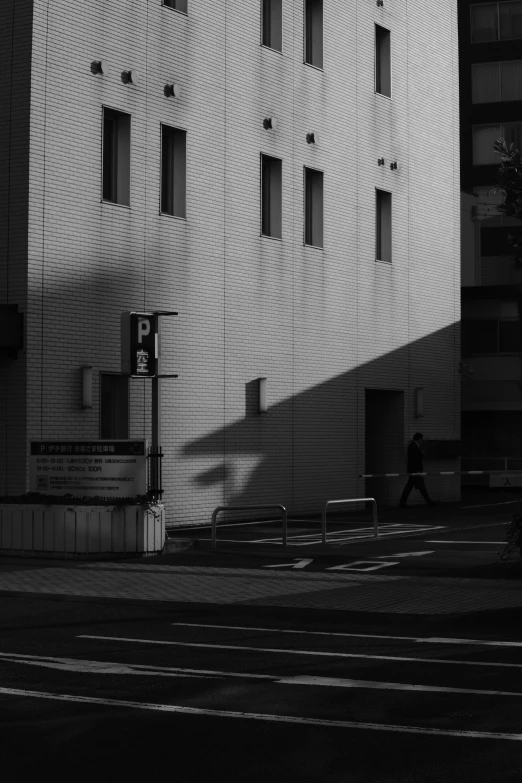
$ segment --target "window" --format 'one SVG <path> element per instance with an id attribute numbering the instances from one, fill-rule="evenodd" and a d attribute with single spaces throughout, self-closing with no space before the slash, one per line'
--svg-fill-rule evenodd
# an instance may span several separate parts
<path id="1" fill-rule="evenodd" d="M 173 216 L 186 218 L 186 132 L 181 130 L 162 125 L 161 152 L 161 212 Z"/>
<path id="2" fill-rule="evenodd" d="M 472 65 L 472 100 L 473 104 L 512 101 L 522 101 L 522 60 L 502 62 L 484 63 Z"/>
<path id="3" fill-rule="evenodd" d="M 275 50 L 282 51 L 282 0 L 262 0 L 262 44 Z"/>
<path id="4" fill-rule="evenodd" d="M 386 262 L 392 262 L 392 194 L 386 191 L 376 190 L 376 260 Z"/>
<path id="5" fill-rule="evenodd" d="M 493 148 L 494 142 L 501 137 L 505 139 L 507 143 L 513 143 L 520 150 L 522 143 L 522 122 L 511 122 L 509 123 L 499 123 L 488 125 L 477 125 L 472 127 L 473 141 L 473 165 L 500 165 L 500 158 Z"/>
<path id="6" fill-rule="evenodd" d="M 514 2 L 503 2 L 489 3 L 471 6 L 471 43 L 481 43 L 500 40 L 510 40 L 522 38 L 522 0 L 518 0 Z"/>
<path id="7" fill-rule="evenodd" d="M 130 115 L 104 108 L 103 113 L 103 155 L 102 196 L 104 200 L 123 205 L 130 206 Z"/>
<path id="8" fill-rule="evenodd" d="M 391 97 L 391 58 L 390 31 L 376 25 L 375 42 L 375 89 L 377 93 Z"/>
<path id="9" fill-rule="evenodd" d="M 323 230 L 323 172 L 307 168 L 305 168 L 305 244 L 322 248 L 324 243 Z"/>
<path id="10" fill-rule="evenodd" d="M 127 439 L 129 435 L 129 382 L 127 376 L 115 374 L 100 373 L 100 438 L 105 439 Z"/>
<path id="11" fill-rule="evenodd" d="M 262 225 L 261 230 L 263 235 L 281 239 L 282 237 L 282 160 L 263 155 L 261 157 L 261 200 L 262 212 L 261 219 Z"/>
<path id="12" fill-rule="evenodd" d="M 188 0 L 163 0 L 163 4 L 168 7 L 172 8 L 181 12 L 186 13 L 188 12 Z"/>
<path id="13" fill-rule="evenodd" d="M 305 62 L 319 68 L 323 69 L 323 0 L 305 0 Z"/>
<path id="14" fill-rule="evenodd" d="M 503 320 L 491 319 L 463 321 L 463 355 L 484 355 L 512 353 L 520 353 L 522 349 L 520 323 L 518 319 Z"/>

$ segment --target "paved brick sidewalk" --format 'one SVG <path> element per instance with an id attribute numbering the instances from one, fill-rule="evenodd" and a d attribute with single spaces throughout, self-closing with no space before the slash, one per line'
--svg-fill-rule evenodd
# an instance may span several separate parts
<path id="1" fill-rule="evenodd" d="M 0 563 L 0 591 L 49 595 L 96 597 L 134 600 L 284 607 L 432 615 L 522 607 L 522 591 L 518 583 L 491 580 L 321 573 L 279 572 L 242 568 L 235 569 L 214 567 L 96 563 L 62 567 L 4 568 Z"/>

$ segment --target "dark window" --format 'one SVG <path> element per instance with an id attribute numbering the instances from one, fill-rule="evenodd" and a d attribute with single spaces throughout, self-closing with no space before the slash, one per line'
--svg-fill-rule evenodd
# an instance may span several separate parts
<path id="1" fill-rule="evenodd" d="M 282 0 L 262 0 L 262 41 L 263 45 L 277 50 L 282 52 Z"/>
<path id="2" fill-rule="evenodd" d="M 127 439 L 129 435 L 129 384 L 127 376 L 103 373 L 100 376 L 100 438 L 105 439 Z"/>
<path id="3" fill-rule="evenodd" d="M 482 257 L 487 257 L 510 256 L 514 255 L 514 249 L 510 243 L 508 237 L 514 234 L 513 229 L 509 227 L 489 227 L 481 226 L 480 235 L 480 253 Z"/>
<path id="4" fill-rule="evenodd" d="M 276 238 L 282 238 L 282 161 L 268 156 L 262 155 L 261 165 L 262 167 L 261 177 L 262 203 L 262 234 Z"/>
<path id="5" fill-rule="evenodd" d="M 377 93 L 391 97 L 391 40 L 390 31 L 377 25 L 376 26 L 375 55 L 375 88 Z"/>
<path id="6" fill-rule="evenodd" d="M 392 194 L 386 191 L 376 190 L 376 260 L 388 262 L 392 262 Z"/>
<path id="7" fill-rule="evenodd" d="M 103 179 L 102 192 L 104 200 L 124 205 L 130 205 L 130 115 L 104 108 L 103 113 Z"/>
<path id="8" fill-rule="evenodd" d="M 307 168 L 305 168 L 305 244 L 323 248 L 324 243 L 323 232 L 323 172 Z"/>
<path id="9" fill-rule="evenodd" d="M 472 322 L 471 329 L 471 353 L 475 355 L 488 354 L 494 354 L 498 353 L 498 320 L 477 320 Z"/>
<path id="10" fill-rule="evenodd" d="M 188 0 L 163 0 L 164 5 L 182 12 L 187 14 L 188 6 Z"/>
<path id="11" fill-rule="evenodd" d="M 520 320 L 505 320 L 503 321 L 499 321 L 499 353 L 520 353 L 522 349 L 521 346 L 521 339 Z"/>
<path id="12" fill-rule="evenodd" d="M 512 40 L 522 38 L 522 0 L 517 0 L 513 2 L 503 2 L 476 4 L 471 6 L 471 43 L 481 43 L 500 40 Z"/>
<path id="13" fill-rule="evenodd" d="M 161 169 L 161 212 L 178 217 L 186 218 L 186 132 L 162 124 Z"/>
<path id="14" fill-rule="evenodd" d="M 323 68 L 323 0 L 305 0 L 305 62 L 319 68 Z"/>
<path id="15" fill-rule="evenodd" d="M 471 8 L 471 37 L 472 43 L 479 43 L 498 40 L 498 12 L 497 3 L 487 3 L 489 4 L 473 5 Z"/>

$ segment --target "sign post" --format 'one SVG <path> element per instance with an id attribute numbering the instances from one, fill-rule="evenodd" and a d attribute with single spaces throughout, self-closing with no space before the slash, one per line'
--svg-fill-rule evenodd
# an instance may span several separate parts
<path id="1" fill-rule="evenodd" d="M 151 460 L 152 493 L 160 495 L 163 491 L 160 486 L 161 433 L 161 392 L 160 379 L 165 378 L 178 378 L 177 374 L 162 375 L 160 365 L 160 340 L 159 317 L 164 316 L 177 316 L 178 312 L 168 311 L 156 311 L 152 312 L 126 312 L 121 315 L 121 351 L 122 363 L 121 368 L 122 374 L 135 378 L 152 378 L 152 386 L 151 414 L 152 420 L 152 444 L 149 456 Z"/>

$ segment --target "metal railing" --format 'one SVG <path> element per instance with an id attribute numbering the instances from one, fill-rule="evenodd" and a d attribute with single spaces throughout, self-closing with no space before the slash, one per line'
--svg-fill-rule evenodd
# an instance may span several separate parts
<path id="1" fill-rule="evenodd" d="M 328 507 L 334 505 L 349 504 L 354 503 L 371 502 L 373 506 L 374 537 L 378 537 L 378 523 L 377 504 L 375 498 L 359 498 L 355 499 L 351 499 L 331 500 L 326 503 L 323 509 L 322 516 L 322 544 L 326 545 L 326 516 Z"/>
<path id="2" fill-rule="evenodd" d="M 287 511 L 285 507 L 279 504 L 270 504 L 268 505 L 257 505 L 235 506 L 222 506 L 218 507 L 213 511 L 212 518 L 212 548 L 215 549 L 217 545 L 216 528 L 217 515 L 223 511 L 235 511 L 258 510 L 279 510 L 282 514 L 283 527 L 282 530 L 282 542 L 283 546 L 287 546 Z"/>

